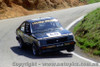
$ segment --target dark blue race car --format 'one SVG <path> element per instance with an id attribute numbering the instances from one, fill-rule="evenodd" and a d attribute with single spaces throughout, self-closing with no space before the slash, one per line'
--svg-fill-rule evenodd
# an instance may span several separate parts
<path id="1" fill-rule="evenodd" d="M 61 25 L 58 20 L 52 17 L 47 17 L 45 18 L 33 19 L 24 21 L 18 28 L 16 31 L 16 36 L 17 34 L 16 38 L 18 41 L 20 45 L 20 48 L 25 48 L 27 45 L 31 47 L 34 55 L 38 55 L 43 53 L 46 52 L 59 51 L 63 50 L 67 50 L 69 52 L 73 51 L 75 48 L 75 43 L 73 35 L 70 31 L 64 29 Z"/>

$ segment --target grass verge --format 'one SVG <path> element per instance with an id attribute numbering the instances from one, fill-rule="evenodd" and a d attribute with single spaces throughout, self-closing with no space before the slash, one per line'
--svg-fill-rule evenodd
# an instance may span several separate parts
<path id="1" fill-rule="evenodd" d="M 85 15 L 84 19 L 75 26 L 74 31 L 73 30 L 77 43 L 77 44 L 79 47 L 87 52 L 91 53 L 91 54 L 100 56 L 100 8 L 99 8 L 94 11 L 90 13 L 86 16 Z"/>

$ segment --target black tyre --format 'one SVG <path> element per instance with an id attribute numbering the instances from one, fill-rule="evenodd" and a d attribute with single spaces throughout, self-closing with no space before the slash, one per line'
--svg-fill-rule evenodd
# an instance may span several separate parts
<path id="1" fill-rule="evenodd" d="M 67 49 L 68 52 L 70 52 L 74 51 L 74 49 Z"/>
<path id="2" fill-rule="evenodd" d="M 32 46 L 32 51 L 34 56 L 38 56 L 39 54 L 39 53 L 35 46 Z"/>
<path id="3" fill-rule="evenodd" d="M 75 50 L 75 45 L 71 45 L 67 47 L 69 48 L 65 49 L 69 52 L 71 52 Z"/>
<path id="4" fill-rule="evenodd" d="M 18 39 L 19 45 L 19 46 L 21 49 L 25 49 L 25 44 L 21 38 Z"/>

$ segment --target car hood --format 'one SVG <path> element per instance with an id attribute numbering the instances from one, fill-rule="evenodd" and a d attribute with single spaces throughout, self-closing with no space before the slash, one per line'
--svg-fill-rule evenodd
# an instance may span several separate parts
<path id="1" fill-rule="evenodd" d="M 70 33 L 72 33 L 70 31 L 63 29 L 64 30 L 59 29 L 57 30 L 47 31 L 36 33 L 32 34 L 38 39 L 47 38 L 55 37 L 59 37 L 65 35 L 66 36 Z"/>

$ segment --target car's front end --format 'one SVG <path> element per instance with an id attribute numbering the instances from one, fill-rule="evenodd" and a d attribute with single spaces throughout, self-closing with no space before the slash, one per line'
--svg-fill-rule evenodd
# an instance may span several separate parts
<path id="1" fill-rule="evenodd" d="M 62 26 L 59 22 L 59 21 L 55 19 L 49 18 L 49 21 L 48 19 L 44 19 L 40 21 L 34 22 L 32 23 L 32 27 L 33 35 L 37 38 L 38 42 L 39 46 L 38 44 L 39 47 L 39 51 L 44 52 L 59 51 L 63 50 L 67 50 L 69 52 L 73 51 L 75 46 L 75 43 L 73 34 L 69 31 L 64 29 Z"/>
<path id="2" fill-rule="evenodd" d="M 40 46 L 39 45 L 39 50 L 42 52 L 47 52 L 56 51 L 67 50 L 69 52 L 74 51 L 75 45 L 74 37 L 72 33 L 70 31 L 69 33 L 63 34 L 59 35 L 61 36 L 48 37 L 50 36 L 39 38 L 38 39 L 38 43 Z M 66 31 L 65 29 L 64 31 Z M 68 32 L 68 31 L 67 30 L 67 32 Z M 45 36 L 46 36 L 46 35 L 45 34 Z"/>

